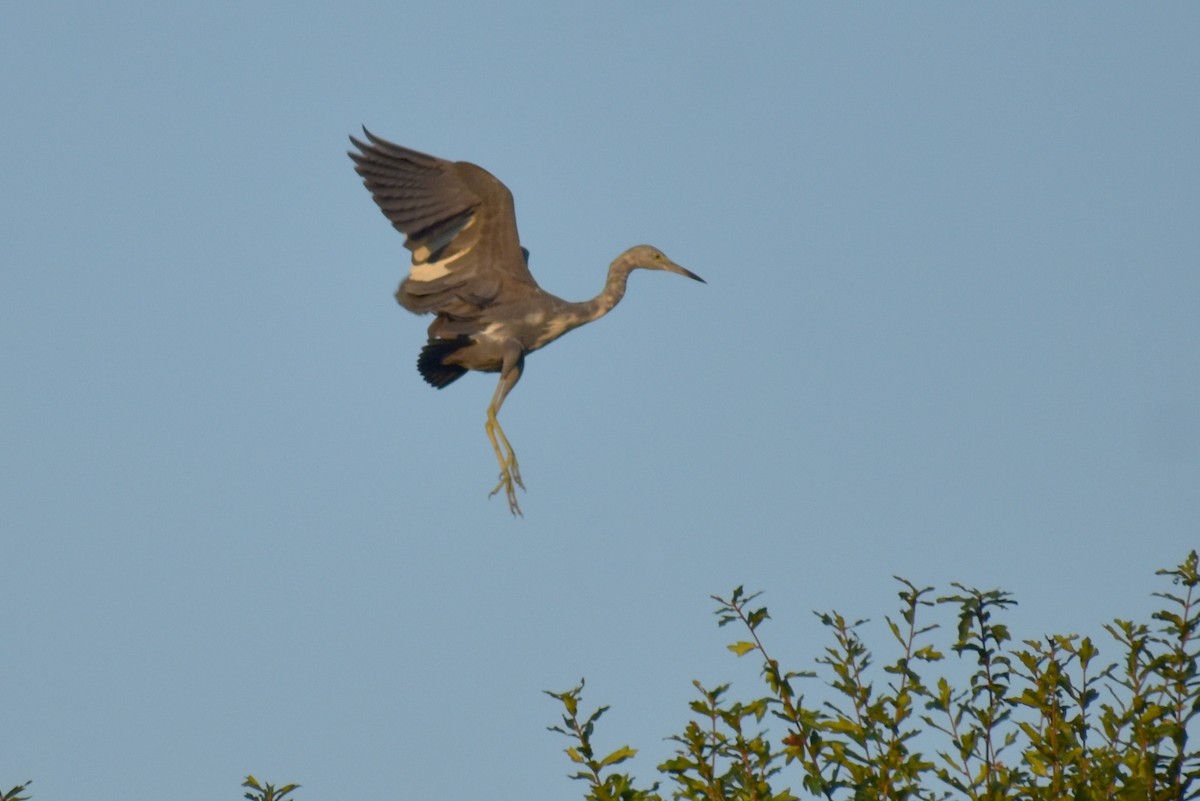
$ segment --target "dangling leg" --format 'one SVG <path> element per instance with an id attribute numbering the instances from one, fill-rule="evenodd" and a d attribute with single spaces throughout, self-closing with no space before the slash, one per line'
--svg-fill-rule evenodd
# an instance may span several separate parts
<path id="1" fill-rule="evenodd" d="M 488 495 L 493 496 L 503 488 L 511 511 L 515 516 L 523 516 L 517 500 L 515 486 L 525 489 L 519 472 L 519 468 L 514 452 L 503 431 L 491 407 L 489 407 L 488 418 L 486 429 L 495 451 L 500 468 L 500 481 Z M 497 436 L 504 448 L 497 444 Z"/>
<path id="2" fill-rule="evenodd" d="M 494 402 L 488 406 L 487 419 L 485 429 L 496 455 L 500 469 L 500 481 L 488 496 L 495 496 L 503 487 L 511 511 L 514 516 L 522 515 L 517 499 L 514 484 L 524 490 L 525 488 L 519 472 L 519 466 L 513 449 L 502 429 L 497 418 L 498 405 Z"/>
<path id="3" fill-rule="evenodd" d="M 495 496 L 503 487 L 512 514 L 517 517 L 522 515 L 517 499 L 515 487 L 525 488 L 521 478 L 518 463 L 513 449 L 498 421 L 498 413 L 506 396 L 519 380 L 523 366 L 523 353 L 519 345 L 514 342 L 505 358 L 500 380 L 488 409 L 485 429 L 496 455 L 500 468 L 500 481 L 488 496 Z"/>
<path id="4" fill-rule="evenodd" d="M 492 415 L 491 422 L 493 430 L 501 445 L 504 456 L 502 465 L 506 465 L 511 476 L 516 485 L 525 490 L 519 471 L 519 466 L 513 449 L 500 425 L 496 415 Z M 492 494 L 500 488 L 496 487 Z"/>

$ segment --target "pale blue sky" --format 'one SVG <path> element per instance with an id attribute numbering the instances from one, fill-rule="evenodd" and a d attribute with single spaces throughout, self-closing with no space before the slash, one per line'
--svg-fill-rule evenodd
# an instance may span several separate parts
<path id="1" fill-rule="evenodd" d="M 1017 636 L 1084 630 L 1149 609 L 1154 569 L 1176 564 L 1200 537 L 1200 7 L 1194 4 L 262 3 L 42 3 L 11 6 L 0 29 L 0 266 L 0 475 L 3 677 L 0 688 L 0 784 L 34 780 L 35 799 L 237 799 L 243 774 L 304 784 L 300 798 L 575 798 L 547 690 L 588 677 L 588 703 L 612 703 L 599 744 L 643 747 L 633 770 L 648 780 L 686 720 L 691 678 L 757 692 L 754 665 L 726 653 L 707 598 L 741 583 L 764 592 L 778 622 L 767 633 L 800 668 L 823 647 L 810 608 L 878 618 L 895 607 L 894 574 L 941 587 L 954 580 L 1015 591 Z M 598 292 L 607 263 L 628 245 L 650 241 L 709 282 L 639 272 L 615 312 L 532 357 L 502 416 L 527 478 L 523 521 L 486 496 L 497 471 L 482 427 L 495 376 L 471 376 L 437 393 L 413 369 L 426 324 L 392 301 L 408 255 L 361 185 L 344 150 L 361 125 L 410 147 L 483 165 L 511 186 L 534 273 L 549 291 L 577 300 Z"/>

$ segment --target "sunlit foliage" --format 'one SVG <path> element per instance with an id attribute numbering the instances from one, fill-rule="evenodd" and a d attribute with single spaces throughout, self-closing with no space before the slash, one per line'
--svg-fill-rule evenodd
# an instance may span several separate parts
<path id="1" fill-rule="evenodd" d="M 1000 617 L 1016 601 L 1003 590 L 982 591 L 957 584 L 945 595 L 901 579 L 899 615 L 884 617 L 891 635 L 891 661 L 876 669 L 874 654 L 860 638 L 861 621 L 849 621 L 837 612 L 818 613 L 832 641 L 815 659 L 816 670 L 788 670 L 770 655 L 761 633 L 769 612 L 740 587 L 724 598 L 716 596 L 718 624 L 738 626 L 742 635 L 727 647 L 737 656 L 759 659 L 766 695 L 740 701 L 730 698 L 728 683 L 707 689 L 697 682 L 690 720 L 674 737 L 676 753 L 657 767 L 661 781 L 644 786 L 617 768 L 637 752 L 626 746 L 597 759 L 591 738 L 604 706 L 581 721 L 579 710 L 583 683 L 563 693 L 550 693 L 564 706 L 563 725 L 552 728 L 573 741 L 566 753 L 581 769 L 571 775 L 587 784 L 588 801 L 788 801 L 799 798 L 852 799 L 969 799 L 973 801 L 1091 799 L 1178 801 L 1200 798 L 1200 751 L 1189 745 L 1189 729 L 1199 712 L 1197 555 L 1194 551 L 1175 569 L 1158 572 L 1172 581 L 1172 591 L 1155 593 L 1164 603 L 1148 624 L 1118 619 L 1105 626 L 1117 661 L 1103 662 L 1100 647 L 1088 637 L 1049 635 L 1017 642 Z M 967 667 L 968 678 L 956 685 L 940 674 L 953 656 Z M 952 636 L 926 619 L 947 607 L 957 621 Z M 833 698 L 810 705 L 801 689 L 807 686 Z"/>

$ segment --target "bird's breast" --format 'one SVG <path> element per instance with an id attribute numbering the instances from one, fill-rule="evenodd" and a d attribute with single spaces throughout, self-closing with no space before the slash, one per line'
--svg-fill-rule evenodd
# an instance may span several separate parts
<path id="1" fill-rule="evenodd" d="M 538 327 L 539 331 L 530 350 L 540 348 L 552 342 L 580 324 L 574 320 L 566 318 L 553 318 L 541 322 Z"/>

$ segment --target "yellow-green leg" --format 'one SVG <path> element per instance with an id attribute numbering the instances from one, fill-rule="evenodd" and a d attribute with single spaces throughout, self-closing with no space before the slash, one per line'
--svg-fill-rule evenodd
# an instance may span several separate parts
<path id="1" fill-rule="evenodd" d="M 526 489 L 521 477 L 517 460 L 513 449 L 498 421 L 498 413 L 508 393 L 515 385 L 520 378 L 523 367 L 523 350 L 519 342 L 512 340 L 505 346 L 505 354 L 499 382 L 487 411 L 486 431 L 496 456 L 500 469 L 500 481 L 488 496 L 495 496 L 503 487 L 511 513 L 515 516 L 524 516 L 517 501 L 516 488 Z"/>
<path id="2" fill-rule="evenodd" d="M 520 475 L 519 466 L 513 449 L 499 423 L 494 406 L 489 406 L 485 429 L 493 448 L 500 467 L 500 481 L 490 493 L 489 497 L 496 495 L 503 487 L 511 513 L 515 516 L 523 516 L 518 503 L 515 488 L 519 486 L 523 491 L 525 488 Z"/>

